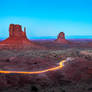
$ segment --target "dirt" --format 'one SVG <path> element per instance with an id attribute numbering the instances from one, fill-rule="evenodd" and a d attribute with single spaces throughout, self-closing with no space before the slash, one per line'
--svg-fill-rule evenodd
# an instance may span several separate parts
<path id="1" fill-rule="evenodd" d="M 64 67 L 61 69 L 44 73 L 38 74 L 26 75 L 28 74 L 5 74 L 1 73 L 0 76 L 0 92 L 92 92 L 92 52 L 92 46 L 88 43 L 91 43 L 91 41 L 82 41 L 70 40 L 71 44 L 64 44 L 54 43 L 54 40 L 39 41 L 33 41 L 33 42 L 39 45 L 45 48 L 34 49 L 30 48 L 26 49 L 19 49 L 21 50 L 13 49 L 1 49 L 0 52 L 0 70 L 4 70 L 19 71 L 34 71 L 47 69 L 49 68 L 58 66 L 58 65 L 61 60 L 65 60 L 68 61 L 64 63 Z"/>

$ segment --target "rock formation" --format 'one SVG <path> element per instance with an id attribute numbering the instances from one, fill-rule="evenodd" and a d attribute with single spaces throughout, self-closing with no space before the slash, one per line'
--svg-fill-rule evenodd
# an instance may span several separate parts
<path id="1" fill-rule="evenodd" d="M 58 43 L 68 44 L 67 43 L 69 42 L 65 39 L 65 35 L 64 32 L 60 32 L 56 40 L 54 40 Z"/>
<path id="2" fill-rule="evenodd" d="M 7 44 L 8 47 L 12 47 L 17 48 L 15 47 L 20 48 L 26 45 L 30 45 L 33 46 L 34 45 L 31 41 L 27 39 L 26 33 L 26 29 L 25 27 L 23 32 L 22 29 L 21 25 L 15 24 L 10 24 L 9 29 L 9 37 L 5 40 L 1 42 L 0 43 L 0 48 L 2 46 L 6 46 Z"/>
<path id="3" fill-rule="evenodd" d="M 24 33 L 22 30 L 21 25 L 18 25 L 10 24 L 9 31 L 9 37 L 16 38 L 26 38 L 26 29 L 24 27 Z"/>

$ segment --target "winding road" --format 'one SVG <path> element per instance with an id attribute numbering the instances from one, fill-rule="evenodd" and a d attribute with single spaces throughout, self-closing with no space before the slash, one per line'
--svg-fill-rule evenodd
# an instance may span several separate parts
<path id="1" fill-rule="evenodd" d="M 60 60 L 59 66 L 53 68 L 45 69 L 47 70 L 37 71 L 30 72 L 22 71 L 0 71 L 0 73 L 9 74 L 10 73 L 23 74 L 38 74 L 47 72 L 52 71 L 54 71 L 60 69 L 64 66 L 64 62 L 67 60 L 62 60 L 61 62 Z"/>

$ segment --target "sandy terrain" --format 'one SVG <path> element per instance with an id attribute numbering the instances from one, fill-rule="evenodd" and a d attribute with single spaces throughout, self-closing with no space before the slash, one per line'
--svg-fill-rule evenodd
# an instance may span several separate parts
<path id="1" fill-rule="evenodd" d="M 79 40 L 75 41 L 76 40 L 70 40 L 71 44 L 65 44 L 55 43 L 53 40 L 49 41 L 50 40 L 44 41 L 36 41 L 36 40 L 32 42 L 34 42 L 38 45 L 43 47 L 45 48 L 34 49 L 30 48 L 26 49 L 15 50 L 17 49 L 12 50 L 8 49 L 1 49 L 0 52 L 0 70 L 8 71 L 38 71 L 51 68 L 58 66 L 60 61 L 62 60 L 66 60 L 68 62 L 65 62 L 63 68 L 57 70 L 39 74 L 14 74 L 16 73 L 10 74 L 5 74 L 1 73 L 0 76 L 0 92 L 92 92 L 92 50 L 91 41 L 86 40 L 84 41 Z"/>

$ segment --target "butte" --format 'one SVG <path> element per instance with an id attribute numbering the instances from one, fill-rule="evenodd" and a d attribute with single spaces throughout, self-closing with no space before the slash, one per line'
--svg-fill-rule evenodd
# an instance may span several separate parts
<path id="1" fill-rule="evenodd" d="M 56 40 L 54 41 L 57 43 L 68 44 L 69 43 L 68 40 L 65 39 L 65 35 L 64 32 L 60 32 Z"/>
<path id="2" fill-rule="evenodd" d="M 41 47 L 37 45 L 28 39 L 26 35 L 26 29 L 25 27 L 23 32 L 22 29 L 21 25 L 17 24 L 10 24 L 9 29 L 9 37 L 1 42 L 0 43 L 0 48 L 10 48 L 8 49 L 14 48 L 12 49 L 16 48 L 14 49 L 23 48 L 31 48 L 29 47 L 33 48 L 31 47 L 35 48 L 39 48 Z"/>

